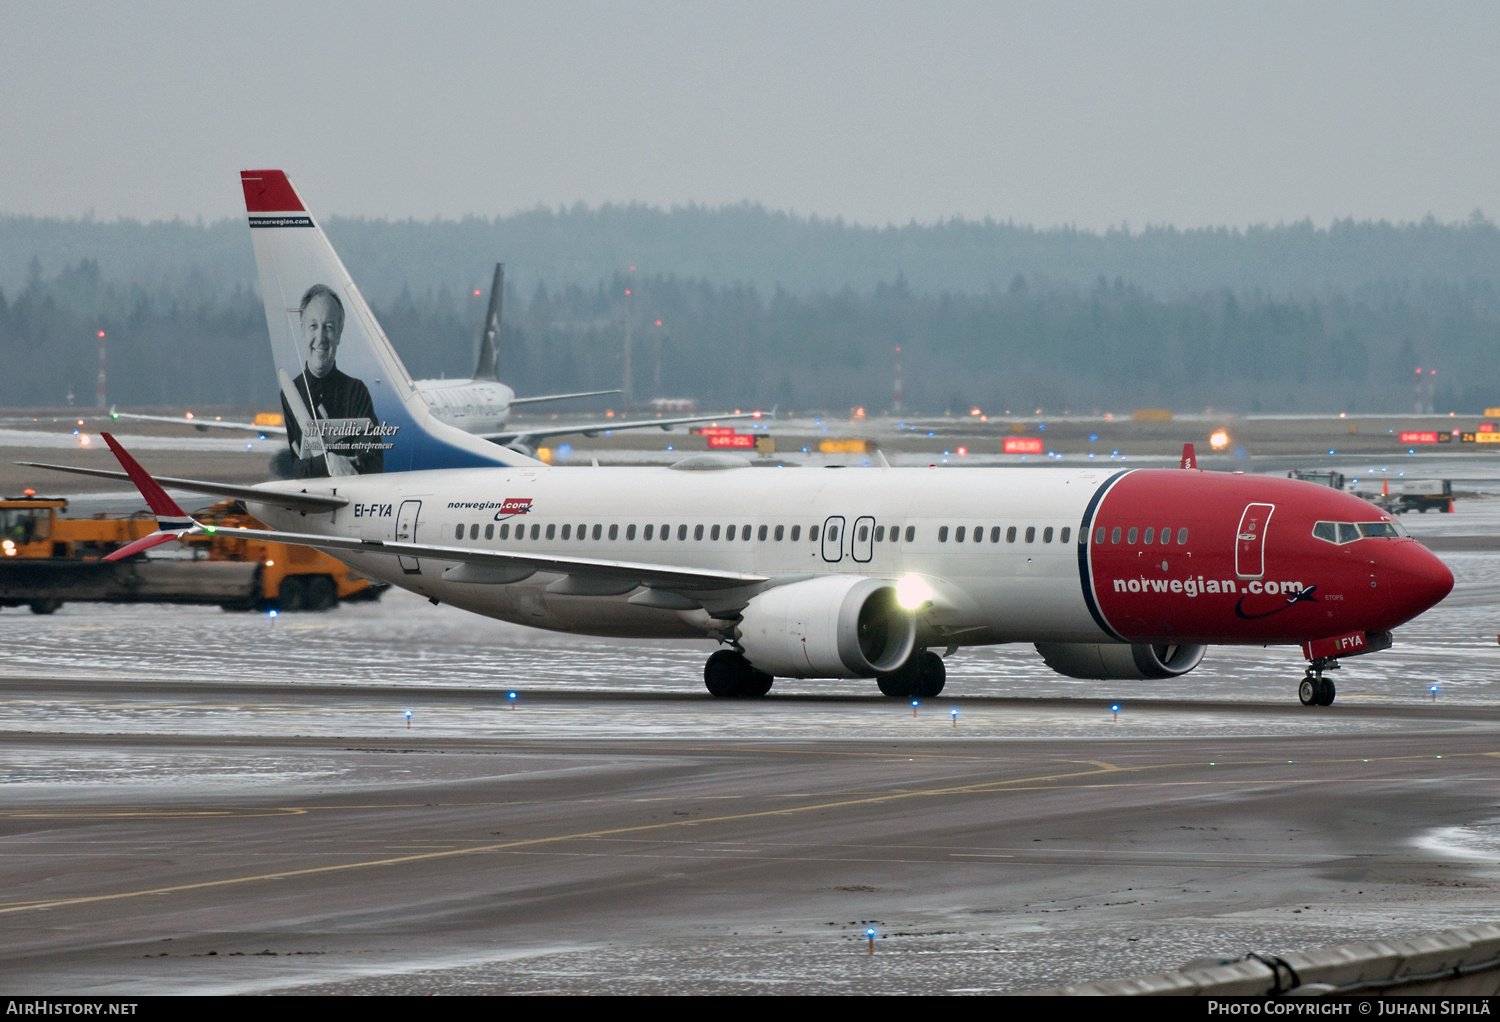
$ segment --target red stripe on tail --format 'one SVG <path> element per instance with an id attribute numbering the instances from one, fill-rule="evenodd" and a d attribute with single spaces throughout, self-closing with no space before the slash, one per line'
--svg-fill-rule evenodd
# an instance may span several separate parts
<path id="1" fill-rule="evenodd" d="M 187 519 L 188 515 L 108 432 L 100 433 L 132 481 L 137 487 L 158 519 L 167 518 L 178 518 Z"/>
<path id="2" fill-rule="evenodd" d="M 248 170 L 241 173 L 243 187 L 248 213 L 291 212 L 305 212 L 304 207 L 289 180 L 282 170 Z"/>

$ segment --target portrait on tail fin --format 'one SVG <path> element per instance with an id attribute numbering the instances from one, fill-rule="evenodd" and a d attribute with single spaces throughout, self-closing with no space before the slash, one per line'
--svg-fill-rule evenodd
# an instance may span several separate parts
<path id="1" fill-rule="evenodd" d="M 282 401 L 295 478 L 306 478 L 383 473 L 385 445 L 369 389 L 363 381 L 339 371 L 335 361 L 345 322 L 344 305 L 335 291 L 325 284 L 314 284 L 301 296 L 299 342 L 304 357 L 302 369 L 294 379 L 281 372 Z"/>

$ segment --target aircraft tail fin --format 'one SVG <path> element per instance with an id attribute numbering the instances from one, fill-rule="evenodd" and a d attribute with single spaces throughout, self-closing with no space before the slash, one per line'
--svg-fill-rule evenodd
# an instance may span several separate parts
<path id="1" fill-rule="evenodd" d="M 488 309 L 481 334 L 478 361 L 474 376 L 475 380 L 498 381 L 500 336 L 504 278 L 504 263 L 497 263 L 491 288 Z"/>
<path id="2" fill-rule="evenodd" d="M 320 477 L 443 468 L 542 464 L 436 420 L 334 249 L 284 172 L 277 170 L 249 170 L 241 175 L 265 310 L 279 379 L 294 477 Z"/>

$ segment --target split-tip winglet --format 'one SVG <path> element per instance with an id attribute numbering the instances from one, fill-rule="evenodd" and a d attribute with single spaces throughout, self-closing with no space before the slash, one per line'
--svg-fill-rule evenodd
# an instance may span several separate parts
<path id="1" fill-rule="evenodd" d="M 134 458 L 107 432 L 100 433 L 157 518 L 158 530 L 152 534 L 132 542 L 106 555 L 103 561 L 119 561 L 145 550 L 179 538 L 196 530 L 198 525 L 166 492 Z"/>

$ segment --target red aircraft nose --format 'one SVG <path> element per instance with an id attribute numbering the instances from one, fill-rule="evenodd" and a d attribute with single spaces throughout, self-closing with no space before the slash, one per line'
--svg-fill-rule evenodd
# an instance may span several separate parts
<path id="1" fill-rule="evenodd" d="M 1382 600 L 1399 619 L 1398 623 L 1414 618 L 1444 599 L 1453 588 L 1454 578 L 1448 566 L 1424 546 L 1416 542 L 1397 542 L 1388 544 L 1375 558 L 1375 577 L 1380 588 L 1385 590 Z"/>

